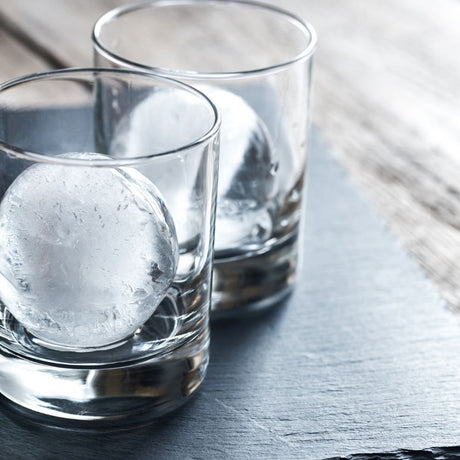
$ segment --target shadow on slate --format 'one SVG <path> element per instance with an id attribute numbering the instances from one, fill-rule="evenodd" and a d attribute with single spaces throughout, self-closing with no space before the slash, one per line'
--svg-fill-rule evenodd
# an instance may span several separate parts
<path id="1" fill-rule="evenodd" d="M 362 198 L 341 167 L 332 158 L 315 131 L 310 166 L 310 186 L 306 225 L 304 262 L 294 294 L 283 304 L 259 317 L 216 323 L 212 327 L 212 354 L 208 375 L 199 393 L 179 411 L 150 425 L 116 432 L 95 429 L 83 431 L 47 426 L 48 419 L 33 420 L 27 415 L 12 409 L 4 400 L 0 417 L 2 444 L 0 458 L 37 459 L 66 459 L 259 458 L 348 458 L 353 459 L 418 458 L 449 459 L 458 454 L 458 448 L 448 447 L 423 451 L 429 457 L 417 457 L 419 450 L 437 446 L 455 446 L 460 440 L 460 370 L 458 364 L 460 341 L 457 321 L 411 259 L 403 251 L 372 207 Z M 355 454 L 358 452 L 388 452 L 380 454 Z"/>

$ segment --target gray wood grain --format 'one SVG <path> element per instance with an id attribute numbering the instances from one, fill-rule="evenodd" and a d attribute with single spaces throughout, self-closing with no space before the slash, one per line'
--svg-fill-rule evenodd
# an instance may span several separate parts
<path id="1" fill-rule="evenodd" d="M 460 3 L 455 0 L 388 0 L 384 2 L 321 0 L 266 0 L 271 3 L 291 10 L 314 24 L 319 34 L 319 45 L 316 58 L 315 101 L 313 117 L 338 157 L 380 210 L 392 228 L 418 260 L 452 307 L 460 311 L 460 190 L 457 179 L 460 173 L 460 135 L 458 109 L 460 102 L 460 61 L 457 56 L 460 45 Z M 89 65 L 92 60 L 90 32 L 95 19 L 106 10 L 132 0 L 42 0 L 35 2 L 28 0 L 1 0 L 0 13 L 10 32 L 16 30 L 27 46 L 32 45 L 51 66 Z M 18 54 L 16 61 L 23 72 L 24 56 Z M 0 78 L 4 78 L 3 69 L 0 65 Z M 30 71 L 38 68 L 31 62 Z"/>
<path id="2" fill-rule="evenodd" d="M 35 459 L 81 459 L 262 458 L 293 458 L 312 459 L 366 453 L 438 447 L 426 452 L 433 460 L 456 449 L 439 447 L 460 445 L 460 370 L 458 364 L 460 341 L 458 320 L 446 308 L 438 294 L 390 233 L 378 214 L 361 196 L 344 171 L 330 155 L 315 132 L 311 162 L 310 191 L 305 238 L 304 265 L 294 294 L 288 301 L 263 316 L 231 322 L 214 323 L 212 330 L 212 355 L 208 375 L 201 390 L 193 400 L 174 415 L 148 426 L 114 433 L 101 431 L 83 432 L 47 426 L 45 419 L 36 424 L 26 415 L 18 414 L 3 402 L 1 408 L 2 458 Z M 420 458 L 419 453 L 402 452 L 408 458 Z M 376 458 L 369 455 L 355 459 Z"/>
<path id="3" fill-rule="evenodd" d="M 428 274 L 435 282 L 452 307 L 460 309 L 460 227 L 459 223 L 460 195 L 458 180 L 460 169 L 460 120 L 458 113 L 460 98 L 460 62 L 455 56 L 460 44 L 460 30 L 458 23 L 460 3 L 454 0 L 442 0 L 435 3 L 425 0 L 393 0 L 369 3 L 363 0 L 298 3 L 288 2 L 305 17 L 310 13 L 322 39 L 317 53 L 316 96 L 315 120 L 333 147 L 333 151 L 363 187 L 409 250 L 413 252 Z"/>
<path id="4" fill-rule="evenodd" d="M 34 53 L 24 46 L 21 42 L 17 40 L 0 27 L 0 80 L 7 80 L 35 71 L 43 71 L 49 69 L 47 63 Z"/>

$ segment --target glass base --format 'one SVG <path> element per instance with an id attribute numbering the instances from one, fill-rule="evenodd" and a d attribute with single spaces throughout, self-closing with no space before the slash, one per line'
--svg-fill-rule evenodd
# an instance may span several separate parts
<path id="1" fill-rule="evenodd" d="M 143 423 L 172 411 L 179 407 L 197 390 L 204 378 L 208 363 L 209 337 L 206 318 L 196 312 L 177 316 L 177 303 L 171 300 L 162 303 L 158 311 L 135 334 L 113 347 L 83 352 L 58 350 L 37 339 L 20 325 L 3 305 L 0 333 L 0 393 L 13 402 L 34 412 L 78 423 L 91 421 L 119 425 Z"/>
<path id="2" fill-rule="evenodd" d="M 274 245 L 259 252 L 241 256 L 223 258 L 215 257 L 214 263 L 211 319 L 222 319 L 238 317 L 254 314 L 260 311 L 264 311 L 279 303 L 291 293 L 293 288 L 298 261 L 297 255 L 298 251 L 298 232 L 296 231 L 282 240 L 278 240 Z"/>
<path id="3" fill-rule="evenodd" d="M 125 424 L 136 424 L 158 417 L 174 410 L 183 404 L 198 388 L 204 377 L 208 362 L 208 346 L 181 358 L 166 360 L 149 360 L 136 364 L 100 369 L 49 366 L 24 360 L 2 350 L 0 354 L 0 367 L 1 393 L 15 403 L 30 410 L 50 416 L 59 417 L 69 420 L 87 421 L 119 422 Z"/>

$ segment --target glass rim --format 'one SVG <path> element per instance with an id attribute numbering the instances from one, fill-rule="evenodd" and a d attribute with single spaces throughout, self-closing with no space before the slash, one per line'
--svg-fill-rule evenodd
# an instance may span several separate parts
<path id="1" fill-rule="evenodd" d="M 138 165 L 150 161 L 155 158 L 176 154 L 196 147 L 206 143 L 218 133 L 221 123 L 220 114 L 211 99 L 202 92 L 187 84 L 169 77 L 148 72 L 128 69 L 123 69 L 88 67 L 75 67 L 35 73 L 26 75 L 0 83 L 0 98 L 4 91 L 35 81 L 46 80 L 51 77 L 81 74 L 116 74 L 135 75 L 154 80 L 165 82 L 170 86 L 175 86 L 195 95 L 211 108 L 213 116 L 213 120 L 210 128 L 206 130 L 204 134 L 195 140 L 177 148 L 148 155 L 128 158 L 111 158 L 85 159 L 71 158 L 35 152 L 27 149 L 23 149 L 0 139 L 0 151 L 18 158 L 40 163 L 74 166 L 101 167 L 121 167 Z"/>
<path id="2" fill-rule="evenodd" d="M 98 18 L 93 28 L 91 36 L 95 50 L 108 59 L 116 63 L 127 67 L 140 69 L 173 78 L 202 79 L 214 80 L 247 77 L 262 74 L 275 72 L 290 66 L 295 63 L 309 59 L 315 53 L 317 42 L 317 34 L 312 25 L 298 16 L 282 8 L 258 1 L 247 0 L 147 0 L 119 6 L 108 11 Z M 141 10 L 163 5 L 187 5 L 189 4 L 203 5 L 208 4 L 248 6 L 275 14 L 284 17 L 296 26 L 300 30 L 309 37 L 308 42 L 302 51 L 291 58 L 273 65 L 246 70 L 227 72 L 204 72 L 181 69 L 171 69 L 146 65 L 121 56 L 113 52 L 102 43 L 100 36 L 104 26 L 122 15 Z"/>

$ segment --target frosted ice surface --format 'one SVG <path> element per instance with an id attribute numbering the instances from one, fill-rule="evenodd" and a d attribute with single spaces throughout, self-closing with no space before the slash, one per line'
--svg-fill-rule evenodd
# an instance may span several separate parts
<path id="1" fill-rule="evenodd" d="M 0 205 L 0 295 L 3 302 L 19 322 L 39 338 L 53 344 L 75 348 L 104 346 L 122 339 L 135 331 L 151 316 L 163 298 L 174 277 L 178 261 L 178 247 L 173 223 L 155 186 L 139 172 L 129 168 L 78 167 L 44 164 L 35 164 L 19 175 L 6 192 Z M 63 155 L 74 158 L 105 158 L 104 156 L 90 153 L 72 154 Z"/>
<path id="2" fill-rule="evenodd" d="M 215 246 L 217 251 L 235 249 L 249 243 L 263 242 L 272 233 L 272 213 L 276 191 L 276 180 L 277 162 L 267 129 L 251 107 L 239 96 L 227 90 L 208 86 L 198 87 L 214 101 L 222 117 L 217 214 Z M 117 128 L 111 150 L 112 156 L 134 157 L 163 148 L 173 148 L 201 137 L 209 123 L 206 118 L 210 113 L 196 110 L 198 102 L 194 99 L 181 100 L 174 91 L 160 91 L 142 101 L 132 113 L 129 120 L 122 121 Z M 174 178 L 164 176 L 161 190 L 178 186 Z M 152 178 L 155 172 L 138 168 L 148 177 Z M 164 191 L 165 197 L 174 196 L 175 192 L 168 193 Z M 177 228 L 179 237 L 185 230 Z M 155 183 L 162 178 L 155 177 Z"/>

